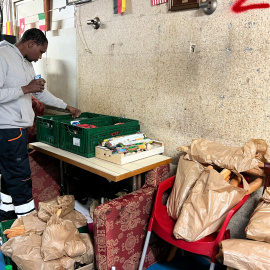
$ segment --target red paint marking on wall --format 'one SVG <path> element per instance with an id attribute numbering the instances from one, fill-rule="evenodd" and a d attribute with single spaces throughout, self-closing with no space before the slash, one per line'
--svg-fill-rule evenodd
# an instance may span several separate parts
<path id="1" fill-rule="evenodd" d="M 242 5 L 248 0 L 241 0 L 237 1 L 232 7 L 232 10 L 233 12 L 238 13 L 244 12 L 252 9 L 261 9 L 270 8 L 270 4 L 268 3 L 255 4 L 245 5 L 246 6 Z"/>

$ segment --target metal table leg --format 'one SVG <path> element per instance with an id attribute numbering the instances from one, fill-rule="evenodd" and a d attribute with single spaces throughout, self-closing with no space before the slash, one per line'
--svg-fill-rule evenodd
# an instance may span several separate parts
<path id="1" fill-rule="evenodd" d="M 137 190 L 141 188 L 141 174 L 133 176 L 132 187 L 132 191 L 133 191 Z"/>
<path id="2" fill-rule="evenodd" d="M 61 195 L 68 195 L 69 193 L 69 187 L 66 175 L 66 163 L 64 161 L 60 160 L 60 172 L 61 188 Z"/>

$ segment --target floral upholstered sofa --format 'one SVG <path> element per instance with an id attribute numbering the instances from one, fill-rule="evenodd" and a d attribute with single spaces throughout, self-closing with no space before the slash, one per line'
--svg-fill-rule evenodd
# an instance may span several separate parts
<path id="1" fill-rule="evenodd" d="M 170 165 L 163 165 L 152 170 L 146 173 L 144 186 L 138 190 L 126 195 L 103 204 L 95 208 L 94 213 L 94 232 L 95 246 L 96 268 L 100 270 L 109 270 L 114 266 L 118 270 L 137 270 L 142 252 L 153 203 L 155 192 L 158 184 L 169 177 Z M 168 244 L 154 235 L 150 240 L 149 248 L 147 252 L 144 267 L 147 268 L 163 257 L 168 249 Z"/>

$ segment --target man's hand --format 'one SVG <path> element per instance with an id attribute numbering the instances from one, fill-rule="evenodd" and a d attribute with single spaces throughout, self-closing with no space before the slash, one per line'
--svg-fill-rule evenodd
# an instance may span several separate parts
<path id="1" fill-rule="evenodd" d="M 68 110 L 71 114 L 73 118 L 79 117 L 81 115 L 81 111 L 79 109 L 72 107 L 68 105 L 67 104 L 66 110 Z"/>
<path id="2" fill-rule="evenodd" d="M 28 85 L 21 87 L 23 92 L 25 93 L 23 94 L 33 93 L 42 92 L 44 91 L 44 87 L 46 82 L 45 80 L 41 78 L 41 79 L 32 80 Z"/>

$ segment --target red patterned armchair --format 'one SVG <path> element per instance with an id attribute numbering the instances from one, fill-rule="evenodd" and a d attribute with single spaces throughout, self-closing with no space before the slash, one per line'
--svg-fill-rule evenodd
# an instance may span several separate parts
<path id="1" fill-rule="evenodd" d="M 95 208 L 94 213 L 94 232 L 95 246 L 96 266 L 98 270 L 111 270 L 111 266 L 115 266 L 117 270 L 137 270 L 138 268 L 145 238 L 153 202 L 154 195 L 158 184 L 169 177 L 170 165 L 163 165 L 146 173 L 144 186 L 140 189 L 131 193 L 103 204 Z M 150 240 L 149 246 L 144 265 L 146 269 L 157 261 L 162 259 L 168 249 L 168 244 L 154 235 Z"/>
<path id="2" fill-rule="evenodd" d="M 59 161 L 53 158 L 34 150 L 29 153 L 29 161 L 32 174 L 31 173 L 32 183 L 32 188 L 33 196 L 36 208 L 38 208 L 38 203 L 41 201 L 46 201 L 54 198 L 60 195 L 60 178 Z"/>

